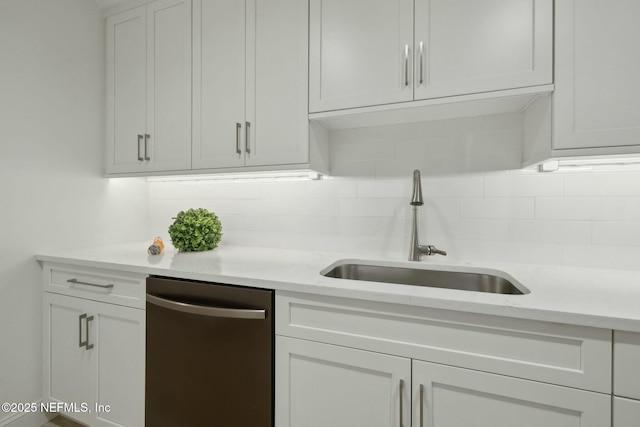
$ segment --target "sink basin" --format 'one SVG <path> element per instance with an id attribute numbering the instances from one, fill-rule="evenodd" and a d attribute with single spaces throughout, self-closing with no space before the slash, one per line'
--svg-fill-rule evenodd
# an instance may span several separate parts
<path id="1" fill-rule="evenodd" d="M 504 273 L 493 270 L 461 268 L 454 270 L 422 268 L 415 268 L 407 266 L 389 265 L 389 263 L 380 263 L 352 261 L 343 261 L 332 265 L 321 272 L 323 276 L 342 279 L 379 282 L 471 291 L 502 294 L 521 295 L 529 293 L 528 289 Z"/>

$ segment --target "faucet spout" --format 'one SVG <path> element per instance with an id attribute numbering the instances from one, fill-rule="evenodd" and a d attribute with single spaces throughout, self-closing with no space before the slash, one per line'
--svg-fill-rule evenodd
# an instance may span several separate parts
<path id="1" fill-rule="evenodd" d="M 423 200 L 421 184 L 421 180 L 420 171 L 416 169 L 413 173 L 413 193 L 412 198 L 410 204 L 413 206 L 421 206 L 424 204 Z"/>
<path id="2" fill-rule="evenodd" d="M 432 245 L 420 245 L 418 237 L 418 207 L 424 205 L 421 185 L 420 170 L 414 170 L 413 179 L 413 193 L 410 205 L 412 206 L 413 216 L 411 237 L 409 259 L 411 261 L 419 261 L 422 255 L 427 255 L 429 256 L 437 254 L 447 256 L 446 252 L 438 249 Z"/>

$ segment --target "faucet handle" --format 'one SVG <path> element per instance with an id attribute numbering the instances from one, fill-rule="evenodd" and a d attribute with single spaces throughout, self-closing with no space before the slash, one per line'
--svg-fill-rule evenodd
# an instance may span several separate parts
<path id="1" fill-rule="evenodd" d="M 428 255 L 440 255 L 445 256 L 447 255 L 446 251 L 443 251 L 438 249 L 434 246 L 432 245 L 428 245 L 427 247 L 428 251 Z"/>

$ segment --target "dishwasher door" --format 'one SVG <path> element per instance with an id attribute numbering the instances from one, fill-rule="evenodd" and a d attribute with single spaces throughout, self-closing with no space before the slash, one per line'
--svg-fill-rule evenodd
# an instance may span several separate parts
<path id="1" fill-rule="evenodd" d="M 267 290 L 150 276 L 147 280 L 146 343 L 146 388 L 145 407 L 146 427 L 204 426 L 219 426 L 274 427 L 274 318 L 273 314 L 274 294 L 272 290 Z"/>

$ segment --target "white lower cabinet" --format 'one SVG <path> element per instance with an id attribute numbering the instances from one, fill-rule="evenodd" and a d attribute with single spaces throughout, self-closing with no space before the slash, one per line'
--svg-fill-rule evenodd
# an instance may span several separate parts
<path id="1" fill-rule="evenodd" d="M 389 355 L 286 337 L 278 336 L 276 342 L 276 397 L 276 426 L 281 427 L 388 427 L 513 427 L 563 427 L 567 426 L 594 427 L 610 427 L 611 400 L 609 395 L 438 364 Z"/>
<path id="2" fill-rule="evenodd" d="M 617 397 L 613 397 L 613 427 L 637 427 L 640 423 L 640 401 Z"/>
<path id="3" fill-rule="evenodd" d="M 561 427 L 568 426 L 591 427 L 604 427 L 610 425 L 611 404 L 609 395 L 465 369 L 414 360 L 412 389 L 413 393 L 413 427 L 460 427 L 464 426 L 509 427 Z"/>
<path id="4" fill-rule="evenodd" d="M 550 323 L 364 301 L 280 292 L 276 297 L 276 427 L 283 427 L 383 427 L 611 427 L 611 331 Z"/>
<path id="5" fill-rule="evenodd" d="M 93 427 L 107 426 L 140 427 L 144 426 L 145 309 L 130 307 L 50 292 L 43 292 L 43 343 L 44 403 L 57 405 L 50 409 Z M 122 284 L 117 277 L 110 281 L 113 287 L 97 287 L 100 282 L 74 282 L 68 292 L 80 287 L 95 289 L 96 297 L 108 298 L 107 292 Z M 60 275 L 59 270 L 45 266 L 45 286 Z M 79 278 L 82 272 L 77 271 Z"/>
<path id="6" fill-rule="evenodd" d="M 409 398 L 411 374 L 411 361 L 405 358 L 286 337 L 276 336 L 276 426 L 281 427 L 390 427 L 401 427 L 401 417 L 407 427 L 411 416 Z"/>

